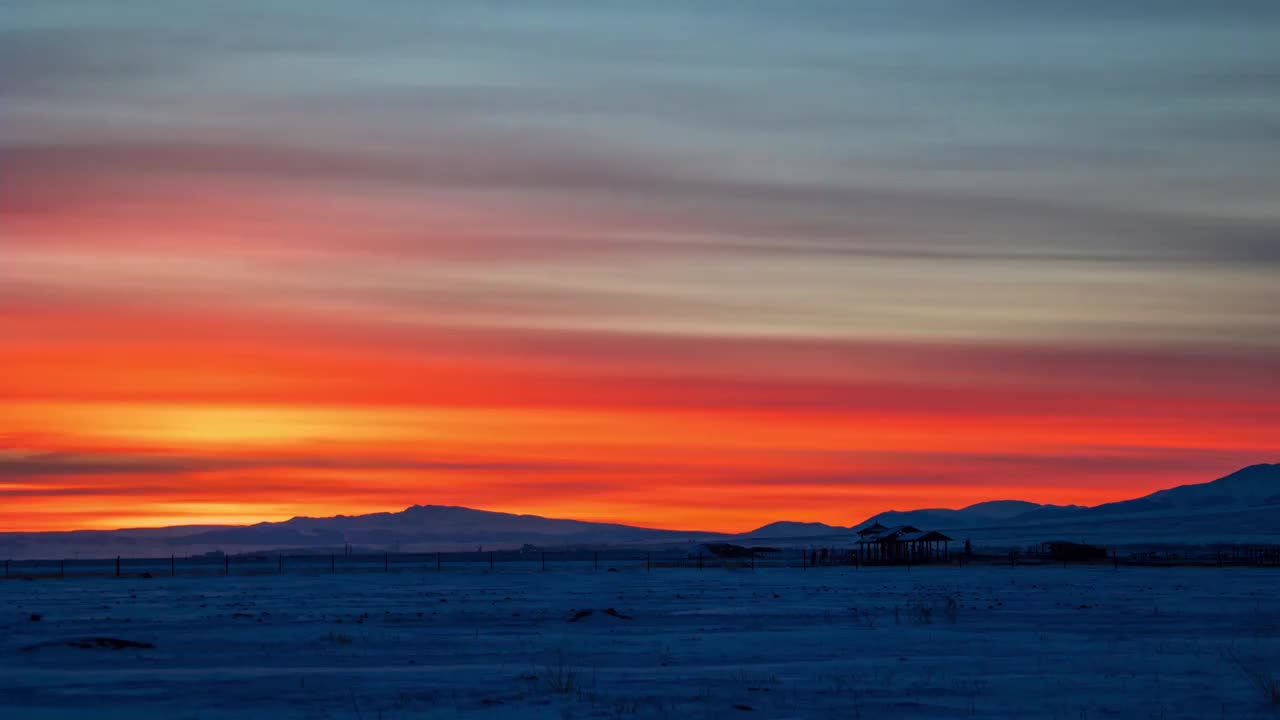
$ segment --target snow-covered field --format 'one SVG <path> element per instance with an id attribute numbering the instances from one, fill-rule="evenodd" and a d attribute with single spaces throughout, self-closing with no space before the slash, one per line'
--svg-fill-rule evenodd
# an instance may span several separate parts
<path id="1" fill-rule="evenodd" d="M 1059 567 L 965 567 L 774 569 L 755 571 L 675 569 L 591 572 L 590 568 L 466 570 L 341 575 L 0 581 L 0 718 L 358 718 L 803 718 L 1198 718 L 1280 718 L 1261 686 L 1280 679 L 1280 570 L 1239 568 L 1065 568 Z"/>

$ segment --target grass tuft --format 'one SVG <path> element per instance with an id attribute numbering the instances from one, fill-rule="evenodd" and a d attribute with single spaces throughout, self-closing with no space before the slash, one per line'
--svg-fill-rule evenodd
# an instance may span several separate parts
<path id="1" fill-rule="evenodd" d="M 1280 707 L 1280 677 L 1266 668 L 1259 661 L 1248 662 L 1231 652 L 1228 657 L 1257 690 L 1263 702 L 1273 707 Z"/>
<path id="2" fill-rule="evenodd" d="M 576 675 L 571 666 L 566 662 L 563 651 L 557 651 L 556 660 L 552 663 L 544 666 L 542 676 L 543 685 L 550 692 L 554 694 L 568 695 L 574 692 L 578 686 Z"/>

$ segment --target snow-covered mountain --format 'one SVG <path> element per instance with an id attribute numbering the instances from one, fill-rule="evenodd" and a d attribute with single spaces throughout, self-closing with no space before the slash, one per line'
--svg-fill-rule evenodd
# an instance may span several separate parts
<path id="1" fill-rule="evenodd" d="M 907 524 L 983 538 L 993 543 L 1035 537 L 1045 539 L 1057 537 L 1105 542 L 1121 542 L 1126 538 L 1163 542 L 1280 541 L 1280 464 L 1253 465 L 1213 481 L 1162 490 L 1143 497 L 1091 507 L 1041 505 L 1019 501 L 983 503 L 958 510 L 934 509 L 881 513 L 856 526 L 860 528 L 878 522 L 887 526 Z"/>
<path id="2" fill-rule="evenodd" d="M 940 528 L 959 528 L 993 525 L 1021 525 L 1130 516 L 1173 515 L 1184 513 L 1199 515 L 1217 512 L 1274 506 L 1280 514 L 1280 464 L 1260 464 L 1246 467 L 1222 478 L 1206 483 L 1185 485 L 1159 491 L 1139 498 L 1090 507 L 1046 505 L 1014 500 L 984 502 L 961 509 L 926 509 L 906 511 L 890 511 L 873 516 L 856 527 L 862 527 L 878 522 L 886 526 L 907 524 Z"/>
<path id="3" fill-rule="evenodd" d="M 1202 512 L 1213 509 L 1237 509 L 1268 506 L 1280 506 L 1280 464 L 1260 464 L 1247 467 L 1209 483 L 1185 485 L 1159 491 L 1138 499 L 1106 504 L 1087 509 L 1086 515 L 1108 515 L 1180 511 Z"/>

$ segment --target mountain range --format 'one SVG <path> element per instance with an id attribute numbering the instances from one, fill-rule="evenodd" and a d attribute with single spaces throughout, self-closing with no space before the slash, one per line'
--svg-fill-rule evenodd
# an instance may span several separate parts
<path id="1" fill-rule="evenodd" d="M 1257 508 L 1274 508 L 1280 513 L 1280 464 L 1260 464 L 1247 467 L 1211 482 L 1185 485 L 1159 491 L 1139 498 L 1090 507 L 1074 505 L 1044 505 L 1022 501 L 996 501 L 979 503 L 959 510 L 943 509 L 924 509 L 908 511 L 889 511 L 869 518 L 862 526 L 877 522 L 886 525 L 926 525 L 930 527 L 968 527 L 972 526 L 1038 524 L 1071 520 L 1107 519 L 1137 516 L 1165 516 L 1187 514 L 1203 515 Z"/>
<path id="2" fill-rule="evenodd" d="M 321 551 L 349 544 L 368 549 L 414 551 L 517 547 L 525 543 L 543 546 L 672 545 L 714 540 L 806 545 L 847 543 L 854 529 L 871 524 L 908 525 L 937 530 L 981 544 L 1006 546 L 1059 538 L 1112 544 L 1139 543 L 1280 542 L 1280 464 L 1253 465 L 1211 482 L 1174 487 L 1131 500 L 1094 506 L 1046 505 L 1016 500 L 988 501 L 958 509 L 935 508 L 880 513 L 853 527 L 808 522 L 775 522 L 742 534 L 667 530 L 504 513 L 449 506 L 415 505 L 402 511 L 322 518 L 298 517 L 282 522 L 266 522 L 245 526 L 189 526 L 162 528 L 34 533 L 0 533 L 0 558 L 194 554 L 215 550 L 242 552 L 276 549 Z"/>
<path id="3" fill-rule="evenodd" d="M 1216 542 L 1280 542 L 1280 464 L 1251 465 L 1211 482 L 1178 486 L 1130 500 L 1089 507 L 1074 505 L 1043 505 L 1018 501 L 985 502 L 957 510 L 929 509 L 884 512 L 866 520 L 858 528 L 877 522 L 887 526 L 904 524 L 943 531 L 955 537 L 963 536 L 990 545 L 1023 543 L 1035 539 L 1066 539 L 1113 544 L 1134 542 L 1202 544 Z"/>

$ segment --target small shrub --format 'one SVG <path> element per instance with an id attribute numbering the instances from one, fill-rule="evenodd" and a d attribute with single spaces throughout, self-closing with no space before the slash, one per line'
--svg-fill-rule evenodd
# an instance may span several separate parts
<path id="1" fill-rule="evenodd" d="M 550 693 L 565 695 L 570 694 L 577 688 L 577 680 L 573 669 L 566 663 L 563 651 L 558 651 L 555 662 L 544 667 L 542 677 L 543 684 Z"/>
<path id="2" fill-rule="evenodd" d="M 933 607 L 928 603 L 921 601 L 910 607 L 910 615 L 914 624 L 923 625 L 932 623 Z"/>
<path id="3" fill-rule="evenodd" d="M 949 595 L 945 597 L 943 608 L 943 612 L 949 623 L 953 624 L 957 622 L 959 611 L 959 603 L 957 597 Z"/>
<path id="4" fill-rule="evenodd" d="M 1246 674 L 1261 694 L 1265 703 L 1273 706 L 1280 707 L 1280 678 L 1260 668 L 1245 670 Z"/>

